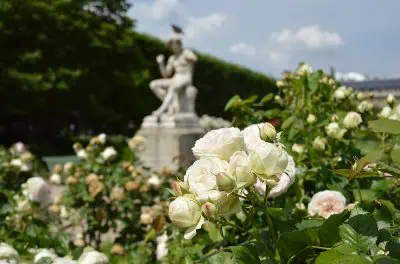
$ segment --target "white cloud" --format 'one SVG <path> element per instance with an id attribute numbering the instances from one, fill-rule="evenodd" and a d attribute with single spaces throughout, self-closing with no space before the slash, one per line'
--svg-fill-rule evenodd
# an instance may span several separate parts
<path id="1" fill-rule="evenodd" d="M 350 72 L 346 73 L 336 72 L 335 74 L 335 78 L 341 81 L 364 81 L 366 80 L 366 76 L 363 74 L 355 72 Z"/>
<path id="2" fill-rule="evenodd" d="M 242 42 L 240 42 L 235 44 L 230 47 L 230 52 L 236 54 L 243 55 L 251 57 L 255 56 L 256 52 L 256 48 L 252 45 Z"/>
<path id="3" fill-rule="evenodd" d="M 184 31 L 187 38 L 192 39 L 196 38 L 206 33 L 209 33 L 221 28 L 226 19 L 225 15 L 218 13 L 213 13 L 206 16 L 198 17 L 189 17 L 187 25 Z"/>
<path id="4" fill-rule="evenodd" d="M 274 32 L 271 34 L 270 39 L 272 42 L 281 46 L 281 48 L 290 49 L 296 49 L 303 48 L 313 50 L 317 50 L 335 48 L 344 44 L 343 40 L 339 34 L 335 32 L 323 31 L 319 25 L 311 25 L 294 30 L 288 29 L 284 29 L 278 32 Z"/>
<path id="5" fill-rule="evenodd" d="M 155 0 L 154 2 L 150 3 L 138 2 L 134 4 L 130 11 L 130 15 L 134 18 L 139 20 L 143 20 L 160 21 L 168 19 L 173 12 L 178 8 L 179 4 L 179 0 Z"/>

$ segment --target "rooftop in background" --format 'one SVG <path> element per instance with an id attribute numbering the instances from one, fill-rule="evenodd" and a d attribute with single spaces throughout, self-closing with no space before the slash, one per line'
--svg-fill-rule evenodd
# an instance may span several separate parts
<path id="1" fill-rule="evenodd" d="M 400 78 L 396 79 L 378 80 L 357 81 L 348 81 L 340 82 L 344 85 L 352 87 L 358 90 L 380 90 L 378 89 L 386 90 L 390 90 L 394 89 L 396 90 L 400 90 Z"/>

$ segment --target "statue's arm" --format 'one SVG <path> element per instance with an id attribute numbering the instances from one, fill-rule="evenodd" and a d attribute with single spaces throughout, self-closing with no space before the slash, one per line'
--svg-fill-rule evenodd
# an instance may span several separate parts
<path id="1" fill-rule="evenodd" d="M 173 64 L 172 66 L 173 59 L 174 58 L 170 57 L 166 65 L 163 63 L 159 63 L 159 69 L 161 74 L 163 78 L 167 78 L 171 76 L 173 72 Z"/>
<path id="2" fill-rule="evenodd" d="M 197 62 L 198 59 L 196 55 L 195 55 L 193 51 L 189 50 L 185 50 L 185 59 L 193 63 Z"/>

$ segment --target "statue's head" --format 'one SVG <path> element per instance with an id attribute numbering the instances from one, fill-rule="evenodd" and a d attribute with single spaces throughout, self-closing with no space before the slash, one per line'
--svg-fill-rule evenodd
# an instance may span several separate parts
<path id="1" fill-rule="evenodd" d="M 181 40 L 176 38 L 173 38 L 169 40 L 167 44 L 169 49 L 174 53 L 179 53 L 182 49 L 182 42 Z"/>
<path id="2" fill-rule="evenodd" d="M 173 34 L 167 44 L 169 48 L 173 53 L 180 53 L 183 47 L 182 40 L 182 35 L 184 34 L 182 28 L 176 25 L 171 25 L 173 32 Z"/>

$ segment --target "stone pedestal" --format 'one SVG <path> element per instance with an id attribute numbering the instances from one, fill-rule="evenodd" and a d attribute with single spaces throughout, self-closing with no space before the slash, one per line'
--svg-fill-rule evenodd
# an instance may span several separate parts
<path id="1" fill-rule="evenodd" d="M 195 159 L 192 153 L 191 149 L 194 145 L 195 141 L 203 135 L 204 131 L 199 123 L 199 119 L 195 113 L 179 113 L 174 115 L 169 115 L 165 114 L 160 117 L 152 116 L 148 116 L 145 118 L 141 127 L 137 134 L 143 136 L 147 139 L 147 146 L 145 151 L 141 153 L 140 158 L 144 163 L 144 165 L 155 169 L 160 169 L 165 166 L 176 168 L 181 165 L 190 165 Z"/>

